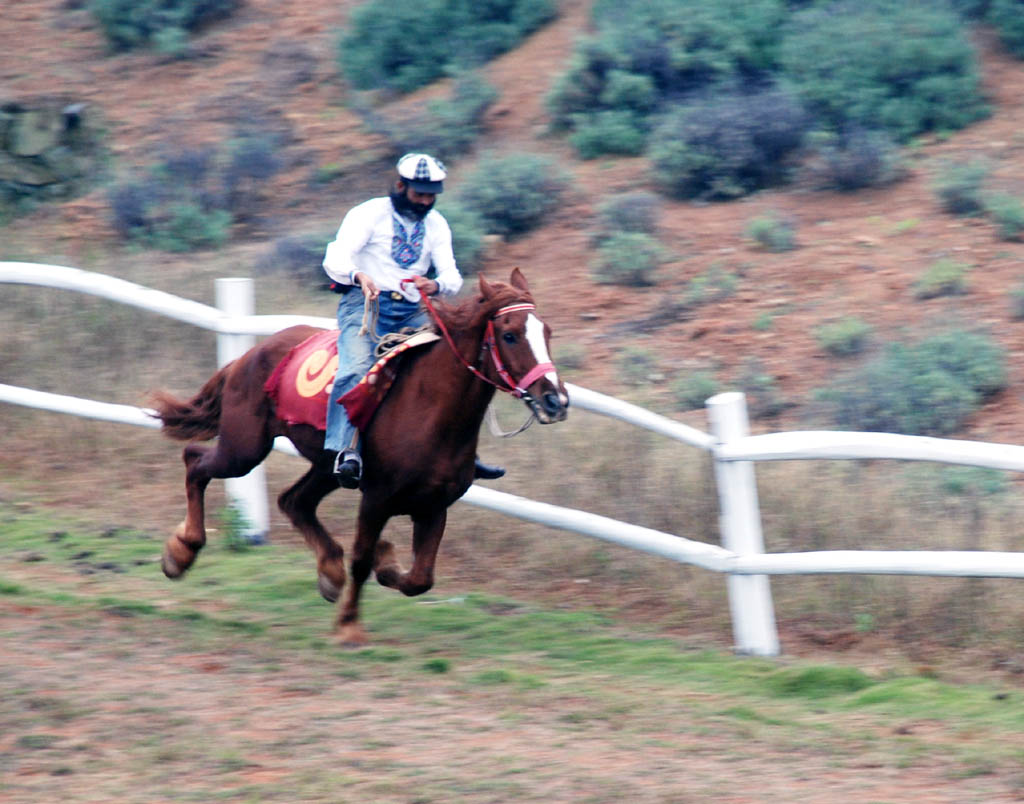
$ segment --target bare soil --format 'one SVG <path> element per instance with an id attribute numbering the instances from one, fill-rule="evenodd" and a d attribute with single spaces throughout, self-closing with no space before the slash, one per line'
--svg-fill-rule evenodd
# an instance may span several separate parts
<path id="1" fill-rule="evenodd" d="M 2 688 L 36 690 L 42 707 L 61 699 L 92 714 L 47 727 L 60 750 L 32 752 L 0 728 L 1 769 L 14 778 L 0 802 L 87 801 L 254 800 L 252 789 L 280 789 L 279 800 L 342 801 L 639 801 L 839 801 L 992 802 L 1016 800 L 1012 779 L 949 779 L 942 768 L 915 764 L 904 771 L 848 747 L 773 745 L 770 732 L 744 736 L 686 723 L 686 702 L 667 702 L 657 718 L 643 710 L 647 741 L 626 743 L 610 722 L 580 726 L 571 716 L 587 702 L 550 695 L 505 699 L 503 691 L 457 689 L 433 678 L 382 690 L 376 678 L 329 677 L 329 667 L 294 663 L 266 645 L 238 643 L 229 653 L 180 648 L 185 629 L 143 633 L 115 615 L 84 622 L 67 611 L 0 604 Z M 563 141 L 548 135 L 543 100 L 586 23 L 588 2 L 564 0 L 560 18 L 486 69 L 502 96 L 490 113 L 482 149 L 518 149 L 556 155 L 575 180 L 568 198 L 542 230 L 498 246 L 484 270 L 500 278 L 522 266 L 558 339 L 581 345 L 586 360 L 575 381 L 613 395 L 627 388 L 617 360 L 627 346 L 645 347 L 657 357 L 654 397 L 669 398 L 668 379 L 692 369 L 711 367 L 733 380 L 751 357 L 759 360 L 787 398 L 798 400 L 833 376 L 838 364 L 817 345 L 816 328 L 850 314 L 870 321 L 880 342 L 958 322 L 985 327 L 1009 354 L 1010 387 L 973 416 L 962 437 L 1024 444 L 1024 322 L 1011 316 L 1009 291 L 1024 283 L 1024 244 L 1000 240 L 991 221 L 950 217 L 939 210 L 931 182 L 942 160 L 984 156 L 993 162 L 992 186 L 1022 195 L 1024 164 L 1024 64 L 1005 55 L 986 31 L 977 34 L 994 115 L 965 131 L 923 142 L 909 157 L 909 178 L 888 188 L 838 196 L 798 186 L 728 204 L 665 203 L 661 237 L 676 255 L 651 289 L 598 285 L 589 278 L 590 232 L 598 204 L 615 193 L 650 188 L 649 167 L 643 159 L 576 161 Z M 0 101 L 63 96 L 97 105 L 109 125 L 108 144 L 119 165 L 146 165 L 169 144 L 221 142 L 237 124 L 259 118 L 289 134 L 290 163 L 268 191 L 270 210 L 237 253 L 251 255 L 286 234 L 332 229 L 348 206 L 384 189 L 389 175 L 380 142 L 366 133 L 335 75 L 335 41 L 353 0 L 250 0 L 238 14 L 197 38 L 195 58 L 172 62 L 148 51 L 110 56 L 87 10 L 67 0 L 13 0 L 0 15 L 0 47 Z M 86 196 L 40 209 L 1 231 L 8 246 L 72 266 L 97 250 L 117 247 L 101 189 Z M 701 307 L 697 316 L 649 329 L 636 326 L 680 298 L 688 281 L 716 265 L 740 276 L 733 295 Z M 972 264 L 968 295 L 919 301 L 912 296 L 913 281 L 941 256 Z M 783 254 L 766 254 L 743 236 L 746 222 L 771 210 L 794 221 L 800 248 Z M 170 749 L 153 746 L 134 781 L 104 776 L 116 755 L 164 730 L 174 737 Z M 154 466 L 145 469 L 166 488 L 167 509 L 180 510 L 178 469 Z M 167 779 L 160 762 L 183 757 L 196 762 L 196 775 Z M 776 430 L 799 424 L 807 411 L 797 407 L 755 427 Z M 497 766 L 514 785 L 475 790 L 470 779 L 492 780 Z M 336 178 L 324 185 L 310 181 L 315 168 L 331 164 Z M 197 748 L 210 733 L 222 754 L 212 759 Z M 475 166 L 473 157 L 455 166 L 452 187 Z M 415 104 L 439 91 L 435 86 L 394 105 Z M 338 774 L 338 796 L 322 794 L 330 773 Z M 692 425 L 703 426 L 702 414 L 679 414 Z M 765 314 L 773 319 L 766 331 L 752 325 Z M 820 656 L 836 649 L 826 634 Z M 22 492 L 5 484 L 4 497 Z"/>

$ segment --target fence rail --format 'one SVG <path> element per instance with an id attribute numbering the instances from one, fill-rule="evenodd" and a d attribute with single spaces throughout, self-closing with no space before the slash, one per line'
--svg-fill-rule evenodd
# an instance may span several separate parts
<path id="1" fill-rule="evenodd" d="M 567 383 L 572 406 L 629 423 L 709 452 L 713 456 L 720 503 L 721 547 L 588 513 L 536 501 L 473 485 L 460 501 L 504 514 L 601 539 L 727 575 L 736 651 L 760 655 L 776 655 L 779 647 L 768 576 L 798 574 L 876 574 L 1024 578 L 1024 553 L 951 551 L 828 551 L 793 553 L 765 553 L 753 466 L 756 461 L 823 459 L 889 459 L 939 462 L 1024 472 L 1023 446 L 892 434 L 810 431 L 750 435 L 744 395 L 737 393 L 720 394 L 707 400 L 711 434 L 598 392 Z M 216 285 L 216 308 L 104 275 L 67 267 L 0 261 L 0 283 L 21 283 L 88 293 L 157 313 L 218 333 L 218 363 L 222 365 L 250 348 L 256 337 L 299 323 L 332 328 L 334 319 L 308 316 L 253 315 L 253 284 L 251 279 L 218 279 Z M 0 402 L 101 420 L 156 428 L 160 423 L 143 409 L 0 384 Z M 228 493 L 239 506 L 259 536 L 269 528 L 266 482 L 260 466 L 249 475 L 226 482 Z M 279 437 L 274 449 L 297 456 L 291 443 Z"/>

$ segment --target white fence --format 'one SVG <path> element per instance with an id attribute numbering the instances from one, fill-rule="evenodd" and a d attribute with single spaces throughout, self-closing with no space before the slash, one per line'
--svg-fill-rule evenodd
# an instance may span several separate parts
<path id="1" fill-rule="evenodd" d="M 1024 578 L 1024 553 L 949 551 L 827 551 L 796 553 L 764 553 L 753 461 L 768 460 L 829 459 L 886 459 L 932 461 L 1024 472 L 1023 446 L 878 433 L 807 431 L 750 436 L 744 396 L 737 393 L 720 394 L 708 400 L 710 434 L 608 396 L 574 385 L 567 385 L 573 407 L 616 418 L 712 453 L 719 496 L 722 546 L 703 543 L 581 511 L 559 507 L 473 485 L 461 501 L 541 524 L 587 535 L 727 575 L 736 651 L 749 654 L 777 655 L 779 646 L 768 576 L 775 574 L 890 574 Z M 218 279 L 215 308 L 104 275 L 66 267 L 0 261 L 0 283 L 31 284 L 88 293 L 144 309 L 214 331 L 218 336 L 218 361 L 221 365 L 250 348 L 255 338 L 300 322 L 332 328 L 334 319 L 302 316 L 253 315 L 253 284 L 251 279 Z M 140 409 L 0 384 L 0 402 L 127 424 L 158 427 L 159 423 Z M 265 534 L 269 525 L 266 484 L 261 467 L 244 477 L 227 482 L 227 492 L 242 509 L 257 536 Z M 279 438 L 274 448 L 296 455 L 290 442 Z"/>

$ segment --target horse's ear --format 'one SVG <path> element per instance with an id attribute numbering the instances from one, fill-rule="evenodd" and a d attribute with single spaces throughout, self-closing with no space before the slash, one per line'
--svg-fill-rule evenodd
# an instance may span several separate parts
<path id="1" fill-rule="evenodd" d="M 525 292 L 529 290 L 525 277 L 517 265 L 512 271 L 510 278 L 510 284 L 514 287 Z"/>
<path id="2" fill-rule="evenodd" d="M 481 272 L 478 276 L 478 283 L 480 291 L 484 298 L 484 299 L 489 301 L 494 296 L 494 291 L 492 287 L 487 281 Z"/>

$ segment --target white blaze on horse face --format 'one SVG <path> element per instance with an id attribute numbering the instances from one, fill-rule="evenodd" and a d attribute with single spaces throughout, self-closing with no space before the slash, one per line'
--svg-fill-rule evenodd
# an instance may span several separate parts
<path id="1" fill-rule="evenodd" d="M 531 313 L 527 315 L 526 326 L 526 339 L 538 364 L 547 363 L 553 363 L 548 352 L 544 336 L 544 324 L 538 317 Z M 553 370 L 548 372 L 544 375 L 558 390 L 559 384 L 557 373 Z M 563 394 L 559 393 L 560 400 L 564 406 L 569 400 L 561 398 Z"/>

